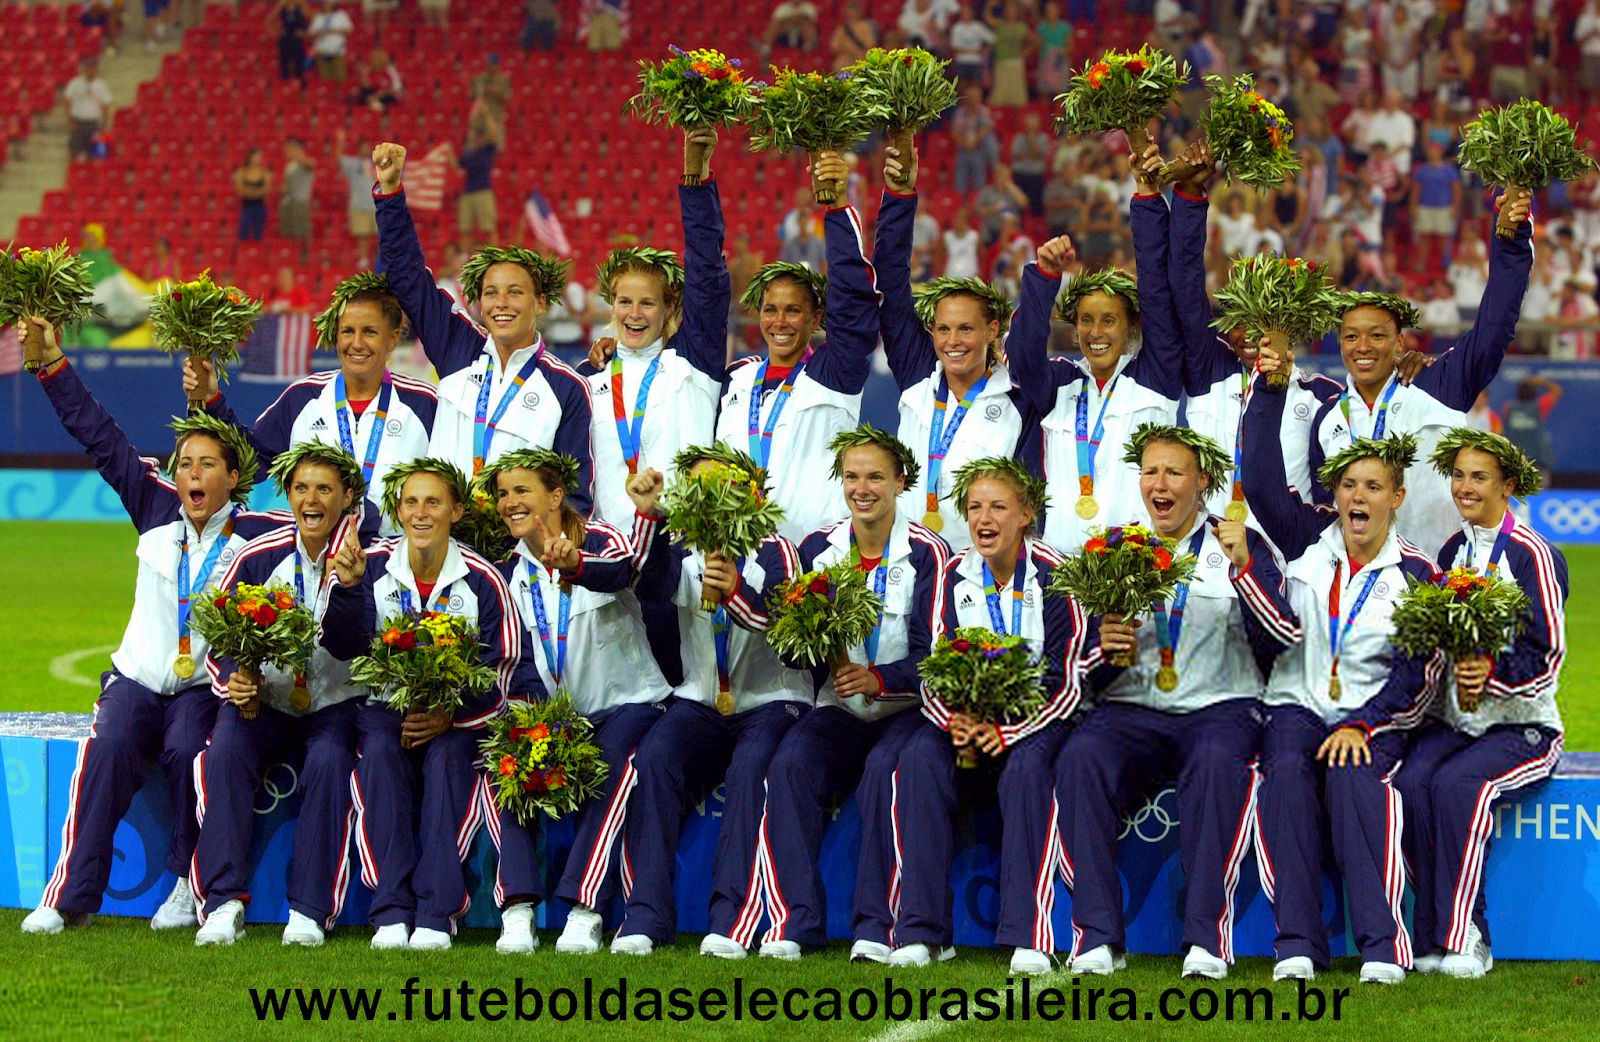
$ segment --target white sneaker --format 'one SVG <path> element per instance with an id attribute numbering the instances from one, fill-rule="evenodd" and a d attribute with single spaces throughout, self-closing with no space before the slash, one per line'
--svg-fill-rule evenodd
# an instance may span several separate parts
<path id="1" fill-rule="evenodd" d="M 151 928 L 155 930 L 193 928 L 199 926 L 194 897 L 187 879 L 179 879 L 169 895 L 158 909 L 150 921 Z"/>
<path id="2" fill-rule="evenodd" d="M 1422 955 L 1414 956 L 1413 972 L 1424 975 L 1435 974 L 1441 972 L 1441 965 L 1445 955 L 1442 951 L 1437 950 Z"/>
<path id="3" fill-rule="evenodd" d="M 714 956 L 720 958 L 732 960 L 741 960 L 747 957 L 747 949 L 737 942 L 723 935 L 711 933 L 704 936 L 699 952 L 703 956 Z"/>
<path id="4" fill-rule="evenodd" d="M 530 954 L 538 948 L 538 938 L 533 929 L 533 919 L 534 909 L 531 903 L 521 902 L 502 910 L 502 931 L 496 945 L 497 952 L 504 954 Z"/>
<path id="5" fill-rule="evenodd" d="M 1038 975 L 1050 972 L 1055 962 L 1051 955 L 1041 950 L 1018 948 L 1014 950 L 1010 963 L 1010 973 L 1014 975 Z"/>
<path id="6" fill-rule="evenodd" d="M 850 951 L 849 958 L 851 962 L 871 962 L 881 964 L 887 964 L 892 953 L 891 949 L 885 944 L 864 939 L 859 939 L 854 942 Z"/>
<path id="7" fill-rule="evenodd" d="M 1226 961 L 1213 955 L 1199 945 L 1192 945 L 1183 962 L 1181 976 L 1186 979 L 1193 978 L 1202 978 L 1214 980 L 1226 979 L 1228 972 L 1228 965 Z"/>
<path id="8" fill-rule="evenodd" d="M 449 933 L 427 928 L 417 928 L 412 932 L 407 946 L 409 950 L 428 951 L 437 951 L 448 950 L 451 946 L 451 938 Z"/>
<path id="9" fill-rule="evenodd" d="M 1108 945 L 1101 945 L 1074 958 L 1071 963 L 1070 972 L 1074 975 L 1110 976 L 1115 971 L 1126 969 L 1126 959 L 1124 954 L 1114 954 Z"/>
<path id="10" fill-rule="evenodd" d="M 936 961 L 943 962 L 954 958 L 956 953 L 954 946 L 941 946 L 935 954 L 927 944 L 915 943 L 896 948 L 889 954 L 887 962 L 889 966 L 906 967 L 925 967 Z"/>
<path id="11" fill-rule="evenodd" d="M 404 949 L 409 946 L 409 931 L 404 923 L 393 923 L 377 927 L 369 947 L 374 950 L 393 950 Z"/>
<path id="12" fill-rule="evenodd" d="M 613 938 L 610 948 L 611 954 L 620 954 L 642 956 L 650 956 L 653 952 L 653 942 L 648 935 L 634 934 L 632 935 L 619 935 Z"/>
<path id="13" fill-rule="evenodd" d="M 239 900 L 229 900 L 207 916 L 206 921 L 198 930 L 195 937 L 195 946 L 219 945 L 231 945 L 245 934 L 244 921 L 244 904 Z"/>
<path id="14" fill-rule="evenodd" d="M 766 958 L 772 958 L 787 961 L 799 961 L 803 955 L 800 945 L 796 942 L 784 940 L 763 943 L 760 947 L 759 956 Z"/>
<path id="15" fill-rule="evenodd" d="M 1462 950 L 1458 952 L 1452 951 L 1444 955 L 1439 968 L 1441 973 L 1457 978 L 1470 979 L 1480 978 L 1493 968 L 1494 963 L 1489 946 L 1475 923 L 1470 923 Z"/>
<path id="16" fill-rule="evenodd" d="M 1358 979 L 1362 983 L 1374 983 L 1390 985 L 1404 982 L 1406 974 L 1405 970 L 1397 964 L 1384 962 L 1370 961 L 1362 963 Z"/>
<path id="17" fill-rule="evenodd" d="M 1310 957 L 1302 956 L 1297 956 L 1279 960 L 1275 965 L 1273 971 L 1273 981 L 1292 980 L 1301 980 L 1310 981 L 1315 979 L 1315 966 L 1313 961 Z"/>
<path id="18" fill-rule="evenodd" d="M 569 912 L 565 926 L 555 945 L 555 950 L 560 953 L 577 954 L 592 954 L 600 950 L 603 927 L 603 917 L 598 913 L 589 909 L 575 906 Z"/>
<path id="19" fill-rule="evenodd" d="M 318 923 L 301 913 L 291 910 L 282 937 L 282 944 L 286 946 L 293 945 L 309 947 L 317 947 L 323 945 L 325 938 L 324 932 Z"/>
<path id="20" fill-rule="evenodd" d="M 42 906 L 32 911 L 21 923 L 21 930 L 26 933 L 37 934 L 57 934 L 67 927 L 80 927 L 86 925 L 92 917 L 90 913 L 64 913 L 53 907 Z"/>

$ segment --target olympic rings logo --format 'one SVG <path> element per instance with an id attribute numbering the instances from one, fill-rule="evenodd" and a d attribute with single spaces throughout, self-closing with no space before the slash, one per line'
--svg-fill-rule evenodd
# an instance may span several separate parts
<path id="1" fill-rule="evenodd" d="M 1593 534 L 1600 526 L 1600 512 L 1597 508 L 1597 500 L 1590 498 L 1545 496 L 1540 498 L 1538 509 L 1539 518 L 1554 534 Z"/>
<path id="2" fill-rule="evenodd" d="M 1179 819 L 1162 804 L 1170 796 L 1175 803 L 1175 787 L 1168 786 L 1151 798 L 1130 818 L 1124 819 L 1124 827 L 1118 837 L 1119 841 L 1131 832 L 1146 843 L 1159 843 L 1166 839 L 1170 832 L 1179 825 Z M 1158 835 L 1155 831 L 1158 825 L 1160 830 Z"/>
<path id="3" fill-rule="evenodd" d="M 288 763 L 278 763 L 264 771 L 258 789 L 253 813 L 260 815 L 270 814 L 276 810 L 281 802 L 295 793 L 298 787 L 298 774 Z M 288 775 L 287 787 L 281 786 L 274 776 L 274 771 L 281 771 Z M 263 808 L 260 804 L 263 796 L 271 799 L 271 803 Z"/>

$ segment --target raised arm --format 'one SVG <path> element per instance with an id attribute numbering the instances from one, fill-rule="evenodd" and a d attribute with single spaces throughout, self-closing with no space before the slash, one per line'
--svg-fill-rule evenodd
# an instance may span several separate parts
<path id="1" fill-rule="evenodd" d="M 1319 537 L 1323 529 L 1337 520 L 1337 514 L 1328 508 L 1305 503 L 1290 489 L 1285 469 L 1284 448 L 1279 437 L 1287 394 L 1269 388 L 1261 373 L 1255 376 L 1242 422 L 1243 464 L 1241 477 L 1247 502 L 1255 513 L 1263 531 L 1282 551 L 1286 560 L 1297 560 Z"/>
<path id="2" fill-rule="evenodd" d="M 470 564 L 469 581 L 477 596 L 480 663 L 495 670 L 495 684 L 485 693 L 466 696 L 455 714 L 455 728 L 481 729 L 494 717 L 504 711 L 507 701 L 519 683 L 518 667 L 522 657 L 521 638 L 523 627 L 504 579 L 493 566 Z"/>
<path id="3" fill-rule="evenodd" d="M 685 283 L 683 294 L 682 323 L 668 344 L 715 383 L 720 384 L 726 366 L 728 321 L 731 299 L 731 282 L 723 255 L 724 225 L 718 189 L 715 180 L 696 186 L 678 186 L 678 197 L 684 234 Z"/>
<path id="4" fill-rule="evenodd" d="M 578 549 L 579 565 L 572 571 L 562 570 L 562 578 L 571 583 L 600 593 L 612 593 L 627 589 L 634 579 L 641 560 L 632 541 L 616 528 L 597 520 L 590 520 L 582 546 Z"/>
<path id="5" fill-rule="evenodd" d="M 879 326 L 889 366 L 899 388 L 902 392 L 922 380 L 935 370 L 937 360 L 931 337 L 916 315 L 910 279 L 910 261 L 917 204 L 916 194 L 901 195 L 886 189 L 882 197 L 876 225 L 873 263 L 877 273 L 877 287 L 880 294 Z"/>
<path id="6" fill-rule="evenodd" d="M 331 586 L 319 633 L 319 642 L 336 659 L 347 662 L 366 653 L 370 646 L 372 636 L 377 630 L 378 622 L 374 592 L 374 584 L 379 570 L 375 559 L 369 558 L 364 573 L 354 585 L 347 587 L 335 581 Z"/>
<path id="7" fill-rule="evenodd" d="M 1044 417 L 1053 408 L 1059 383 L 1077 378 L 1079 372 L 1072 365 L 1052 363 L 1047 354 L 1052 311 L 1061 287 L 1061 275 L 1045 272 L 1036 262 L 1024 265 L 1019 303 L 1005 342 L 1006 363 L 1013 385 L 1019 389 L 1030 410 L 1038 417 Z M 1040 249 L 1042 258 L 1051 243 Z"/>
<path id="8" fill-rule="evenodd" d="M 854 209 L 847 206 L 831 210 L 824 216 L 824 236 L 828 270 L 828 281 L 824 306 L 826 341 L 807 364 L 806 372 L 828 388 L 850 395 L 862 392 L 871 370 L 871 356 L 878 342 L 881 295 L 877 288 L 875 268 L 864 258 L 860 218 Z"/>
<path id="9" fill-rule="evenodd" d="M 1184 382 L 1187 393 L 1192 397 L 1207 393 L 1217 382 L 1239 373 L 1239 360 L 1209 325 L 1213 317 L 1206 285 L 1205 256 L 1208 230 L 1209 198 L 1203 195 L 1192 197 L 1180 191 L 1174 191 L 1170 213 L 1169 282 L 1184 344 Z"/>
<path id="10" fill-rule="evenodd" d="M 1136 196 L 1131 204 L 1130 213 L 1136 266 L 1140 276 L 1137 287 L 1142 346 L 1124 370 L 1139 384 L 1175 401 L 1182 396 L 1184 340 L 1179 327 L 1169 275 L 1170 215 L 1165 199 L 1156 194 Z"/>

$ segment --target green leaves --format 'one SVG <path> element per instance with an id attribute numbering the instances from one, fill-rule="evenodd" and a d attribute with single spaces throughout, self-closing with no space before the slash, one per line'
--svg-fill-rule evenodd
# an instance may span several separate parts
<path id="1" fill-rule="evenodd" d="M 13 253 L 9 247 L 0 257 L 0 327 L 15 325 L 22 317 L 32 315 L 44 318 L 58 330 L 81 323 L 93 314 L 93 287 L 86 264 L 64 244 L 41 250 L 25 247 Z"/>
<path id="2" fill-rule="evenodd" d="M 1528 625 L 1530 605 L 1528 596 L 1515 582 L 1492 575 L 1478 576 L 1466 569 L 1454 569 L 1438 585 L 1408 577 L 1406 591 L 1393 608 L 1391 645 L 1410 656 L 1430 657 L 1437 649 L 1453 660 L 1479 655 L 1493 656 L 1508 648 Z"/>
<path id="3" fill-rule="evenodd" d="M 1572 181 L 1596 165 L 1595 161 L 1578 148 L 1574 130 L 1567 120 L 1538 101 L 1526 98 L 1504 108 L 1484 110 L 1477 120 L 1463 126 L 1459 158 L 1461 169 L 1476 173 L 1486 184 L 1533 189 L 1544 187 L 1552 180 Z"/>
<path id="4" fill-rule="evenodd" d="M 1054 312 L 1056 318 L 1070 325 L 1076 325 L 1079 305 L 1084 297 L 1095 292 L 1121 297 L 1126 305 L 1130 316 L 1139 316 L 1139 305 L 1136 281 L 1122 270 L 1108 266 L 1090 271 L 1085 271 L 1066 280 L 1064 289 L 1055 303 Z"/>
<path id="5" fill-rule="evenodd" d="M 1146 45 L 1136 52 L 1106 51 L 1101 59 L 1087 66 L 1072 77 L 1067 91 L 1054 99 L 1061 107 L 1055 122 L 1057 133 L 1075 135 L 1096 134 L 1118 129 L 1141 128 L 1165 109 L 1189 74 L 1187 63 L 1179 63 L 1170 55 Z"/>
<path id="6" fill-rule="evenodd" d="M 745 79 L 737 59 L 730 59 L 715 49 L 682 50 L 670 45 L 673 57 L 659 64 L 644 60 L 638 61 L 640 89 L 626 104 L 624 111 L 648 123 L 666 122 L 673 126 L 685 129 L 723 126 L 738 122 L 748 114 L 751 104 L 750 86 Z"/>
<path id="7" fill-rule="evenodd" d="M 567 691 L 559 690 L 545 702 L 512 701 L 506 713 L 489 721 L 486 736 L 480 746 L 498 807 L 512 812 L 524 825 L 534 822 L 541 813 L 552 818 L 575 812 L 586 801 L 596 797 L 609 771 L 592 737 L 593 729 L 589 720 L 579 713 Z"/>
<path id="8" fill-rule="evenodd" d="M 765 473 L 747 456 L 720 443 L 712 449 L 699 449 L 686 467 L 680 461 L 691 449 L 679 454 L 680 467 L 671 486 L 662 495 L 660 505 L 674 542 L 701 552 L 718 552 L 731 559 L 745 556 L 755 551 L 767 537 L 775 532 L 784 515 L 781 507 L 769 498 L 765 485 Z"/>
<path id="9" fill-rule="evenodd" d="M 865 640 L 884 609 L 881 599 L 868 587 L 866 574 L 846 559 L 828 568 L 802 574 L 778 586 L 769 597 L 768 643 L 782 658 L 812 667 L 828 664 L 846 656 L 851 648 Z"/>
<path id="10" fill-rule="evenodd" d="M 392 708 L 401 713 L 459 709 L 468 695 L 481 695 L 491 689 L 497 676 L 494 670 L 480 662 L 476 630 L 464 617 L 430 611 L 420 617 L 401 614 L 385 619 L 379 632 L 374 635 L 369 654 L 355 658 L 350 665 L 350 683 L 368 687 Z"/>
<path id="11" fill-rule="evenodd" d="M 491 562 L 499 561 L 509 553 L 513 546 L 513 541 L 506 522 L 498 512 L 494 495 L 482 485 L 474 484 L 470 496 L 465 502 L 461 520 L 452 525 L 451 534 L 457 541 L 470 547 Z"/>
<path id="12" fill-rule="evenodd" d="M 152 297 L 150 317 L 156 344 L 170 354 L 185 352 L 212 363 L 220 380 L 226 380 L 224 366 L 237 360 L 239 346 L 247 337 L 263 305 L 234 286 L 217 286 L 206 271 L 192 281 L 174 284 L 170 292 Z"/>
<path id="13" fill-rule="evenodd" d="M 1196 562 L 1188 553 L 1173 555 L 1171 545 L 1141 525 L 1091 529 L 1091 536 L 1080 553 L 1067 556 L 1054 570 L 1047 592 L 1073 596 L 1090 616 L 1115 614 L 1131 620 L 1150 611 L 1152 603 L 1170 601 L 1178 584 L 1191 578 Z"/>
<path id="14" fill-rule="evenodd" d="M 863 102 L 875 111 L 885 112 L 884 126 L 891 133 L 919 130 L 931 123 L 957 102 L 956 84 L 944 74 L 949 63 L 919 48 L 885 50 L 875 47 L 847 70 L 858 83 Z"/>
<path id="15" fill-rule="evenodd" d="M 483 279 L 491 266 L 502 263 L 516 264 L 528 272 L 533 282 L 535 293 L 544 297 L 548 306 L 560 300 L 566 288 L 569 262 L 519 246 L 487 246 L 480 249 L 463 265 L 460 276 L 463 295 L 470 303 L 481 299 Z"/>
<path id="16" fill-rule="evenodd" d="M 913 288 L 914 306 L 919 322 L 927 329 L 932 329 L 939 301 L 953 294 L 966 294 L 976 298 L 984 307 L 987 319 L 999 322 L 998 336 L 1004 336 L 1008 330 L 1013 310 L 1012 303 L 1002 290 L 975 277 L 960 278 L 940 276 Z"/>
<path id="17" fill-rule="evenodd" d="M 954 712 L 964 713 L 980 721 L 993 724 L 1010 724 L 1024 720 L 1043 706 L 1046 700 L 1041 685 L 1044 672 L 1043 660 L 1036 660 L 1024 638 L 1012 635 L 997 635 L 982 627 L 962 627 L 951 636 L 941 636 L 928 656 L 919 663 L 919 674 L 927 690 Z"/>
<path id="18" fill-rule="evenodd" d="M 1415 435 L 1405 432 L 1390 432 L 1387 436 L 1380 438 L 1356 438 L 1353 443 L 1327 459 L 1318 471 L 1318 480 L 1329 491 L 1333 490 L 1348 467 L 1359 460 L 1376 458 L 1398 478 L 1402 477 L 1415 460 L 1418 442 Z"/>
<path id="19" fill-rule="evenodd" d="M 1255 91 L 1253 77 L 1242 74 L 1231 81 L 1219 75 L 1206 75 L 1204 80 L 1211 92 L 1211 104 L 1199 122 L 1214 156 L 1224 164 L 1230 181 L 1235 178 L 1256 188 L 1275 188 L 1282 185 L 1285 176 L 1300 170 L 1300 162 L 1292 146 L 1293 127 L 1282 110 Z"/>
<path id="20" fill-rule="evenodd" d="M 666 298 L 672 301 L 681 301 L 684 282 L 684 269 L 676 254 L 670 251 L 646 246 L 634 246 L 615 248 L 597 268 L 597 293 L 608 306 L 612 304 L 614 281 L 627 271 L 647 270 L 655 273 L 664 280 Z"/>
<path id="21" fill-rule="evenodd" d="M 295 603 L 293 591 L 280 582 L 264 586 L 240 585 L 229 595 L 212 586 L 192 602 L 191 627 L 210 647 L 214 657 L 233 659 L 240 669 L 254 671 L 269 664 L 287 672 L 304 671 L 309 659 L 311 645 L 317 630 L 317 621 L 308 609 Z"/>
<path id="22" fill-rule="evenodd" d="M 746 120 L 752 151 L 790 151 L 798 148 L 811 153 L 843 150 L 884 124 L 894 115 L 878 101 L 864 96 L 860 81 L 847 71 L 830 74 L 774 69 L 774 83 L 754 88 L 751 108 Z"/>
<path id="23" fill-rule="evenodd" d="M 1249 339 L 1257 339 L 1269 332 L 1282 332 L 1292 346 L 1314 340 L 1336 327 L 1343 308 L 1340 294 L 1327 279 L 1325 267 L 1296 258 L 1286 258 L 1275 255 L 1258 255 L 1235 259 L 1228 282 L 1215 296 L 1221 309 L 1212 322 L 1213 328 L 1224 331 L 1243 324 Z"/>
<path id="24" fill-rule="evenodd" d="M 1518 447 L 1503 436 L 1474 428 L 1462 426 L 1453 428 L 1440 437 L 1430 458 L 1430 462 L 1439 475 L 1450 478 L 1456 465 L 1458 454 L 1464 449 L 1475 449 L 1493 456 L 1506 476 L 1515 479 L 1515 496 L 1525 500 L 1538 493 L 1542 484 L 1542 476 L 1537 467 Z"/>
<path id="25" fill-rule="evenodd" d="M 357 294 L 380 293 L 392 295 L 386 275 L 369 271 L 352 274 L 337 284 L 332 293 L 329 306 L 312 321 L 318 334 L 317 347 L 333 347 L 337 342 L 339 322 L 350 302 Z"/>

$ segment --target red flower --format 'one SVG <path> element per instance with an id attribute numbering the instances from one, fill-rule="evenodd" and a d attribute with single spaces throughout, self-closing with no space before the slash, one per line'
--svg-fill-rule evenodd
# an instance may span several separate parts
<path id="1" fill-rule="evenodd" d="M 1164 570 L 1171 566 L 1172 560 L 1171 554 L 1165 548 L 1159 547 L 1154 548 L 1154 562 L 1158 568 Z"/>
<path id="2" fill-rule="evenodd" d="M 414 632 L 408 631 L 403 631 L 398 636 L 395 645 L 399 650 L 406 651 L 412 650 L 416 645 L 416 636 Z"/>
<path id="3" fill-rule="evenodd" d="M 499 761 L 498 770 L 500 775 L 508 777 L 514 775 L 516 768 L 516 761 L 514 757 L 509 755 L 503 755 Z"/>
<path id="4" fill-rule="evenodd" d="M 217 597 L 213 602 L 215 607 L 219 610 L 224 610 L 227 604 L 228 596 L 224 594 Z"/>
<path id="5" fill-rule="evenodd" d="M 808 592 L 822 595 L 826 595 L 828 591 L 828 583 L 825 577 L 820 575 L 808 584 Z"/>
<path id="6" fill-rule="evenodd" d="M 907 54 L 902 57 L 902 64 L 909 67 L 913 62 L 914 58 L 911 54 Z"/>
<path id="7" fill-rule="evenodd" d="M 1147 66 L 1143 60 L 1138 58 L 1133 58 L 1125 63 L 1124 68 L 1131 73 L 1138 74 L 1146 70 Z"/>
<path id="8" fill-rule="evenodd" d="M 180 291 L 174 290 L 171 294 L 171 299 L 175 301 L 179 301 L 182 299 Z"/>
<path id="9" fill-rule="evenodd" d="M 524 787 L 525 791 L 536 793 L 543 793 L 547 787 L 546 776 L 545 772 L 536 770 L 531 773 L 524 783 Z"/>
<path id="10" fill-rule="evenodd" d="M 950 647 L 957 652 L 965 652 L 970 650 L 972 646 L 970 642 L 964 639 L 959 639 L 951 642 Z"/>
<path id="11" fill-rule="evenodd" d="M 265 627 L 271 626 L 277 618 L 278 610 L 269 604 L 263 604 L 254 612 L 253 619 L 258 626 Z"/>

